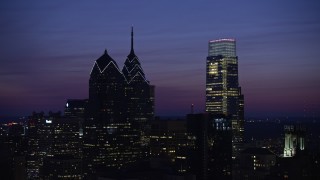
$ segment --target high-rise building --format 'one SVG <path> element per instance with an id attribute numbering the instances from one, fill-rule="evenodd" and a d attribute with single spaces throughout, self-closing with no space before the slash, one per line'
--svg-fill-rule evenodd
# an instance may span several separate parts
<path id="1" fill-rule="evenodd" d="M 187 114 L 187 124 L 188 138 L 194 142 L 189 143 L 188 154 L 186 158 L 189 166 L 189 171 L 195 174 L 197 178 L 203 180 L 210 179 L 231 180 L 232 167 L 232 154 L 231 141 L 232 137 L 231 128 L 230 122 L 226 119 L 224 115 L 220 115 L 209 113 L 204 113 L 200 114 Z"/>
<path id="2" fill-rule="evenodd" d="M 128 121 L 132 123 L 133 127 L 138 133 L 140 137 L 140 144 L 146 146 L 148 145 L 149 139 L 147 134 L 150 130 L 150 126 L 147 122 L 153 119 L 154 115 L 154 86 L 150 85 L 149 81 L 145 77 L 145 75 L 138 57 L 135 54 L 133 44 L 134 43 L 133 38 L 133 26 L 131 32 L 131 49 L 129 55 L 128 55 L 123 67 L 122 72 L 126 80 L 124 88 L 124 92 L 126 104 L 126 117 Z M 149 153 L 145 151 L 144 154 Z"/>
<path id="3" fill-rule="evenodd" d="M 35 113 L 35 112 L 29 117 L 28 124 L 28 143 L 26 160 L 27 166 L 27 178 L 30 179 L 40 179 L 40 171 L 42 170 L 43 166 L 43 162 L 44 158 L 48 155 L 51 156 L 52 154 L 51 148 L 53 136 L 52 131 L 53 127 L 52 125 L 52 121 L 53 117 L 51 117 L 45 116 L 43 112 L 41 113 Z"/>
<path id="4" fill-rule="evenodd" d="M 83 139 L 83 153 L 86 169 L 85 176 L 89 176 L 96 173 L 100 169 L 110 168 L 115 169 L 120 169 L 148 155 L 148 137 L 146 133 L 149 130 L 148 121 L 152 119 L 154 115 L 154 88 L 146 79 L 142 68 L 138 58 L 134 53 L 133 44 L 133 28 L 131 34 L 131 50 L 128 56 L 122 71 L 121 72 L 117 64 L 110 56 L 106 50 L 102 56 L 96 60 L 92 69 L 89 82 L 89 90 L 88 111 L 86 119 L 83 126 L 84 130 Z"/>
<path id="5" fill-rule="evenodd" d="M 238 77 L 238 58 L 236 54 L 236 43 L 235 39 L 218 39 L 209 41 L 209 51 L 206 63 L 206 112 L 218 115 L 224 115 L 230 122 L 232 129 L 232 155 L 234 159 L 239 153 L 243 142 L 244 122 L 244 99 L 239 86 Z"/>
<path id="6" fill-rule="evenodd" d="M 72 157 L 74 161 L 78 161 L 81 165 L 81 149 L 79 135 L 79 121 L 77 118 L 65 117 L 61 117 L 60 113 L 51 113 L 47 116 L 43 113 L 34 113 L 29 117 L 28 124 L 28 131 L 27 133 L 28 141 L 26 159 L 26 163 L 27 179 L 42 179 L 47 176 L 48 168 L 44 163 L 47 159 L 53 160 L 54 158 L 56 162 L 65 167 L 64 161 L 59 162 L 59 159 L 55 159 L 56 156 L 59 157 L 63 155 L 64 156 Z M 52 174 L 55 171 L 51 171 Z"/>
<path id="7" fill-rule="evenodd" d="M 83 134 L 83 125 L 86 114 L 88 110 L 88 99 L 68 99 L 65 105 L 65 109 L 64 113 L 65 117 L 71 118 L 75 118 L 79 120 L 79 137 L 82 138 Z"/>
<path id="8" fill-rule="evenodd" d="M 162 119 L 158 119 L 151 122 L 150 145 L 150 155 L 153 157 L 159 157 L 162 159 L 168 159 L 168 160 L 174 168 L 173 167 L 174 171 L 180 174 L 188 172 L 188 167 L 187 163 L 188 159 L 186 158 L 188 154 L 187 149 L 187 145 L 190 145 L 191 140 L 187 139 L 187 132 L 186 121 L 178 119 L 174 120 Z"/>

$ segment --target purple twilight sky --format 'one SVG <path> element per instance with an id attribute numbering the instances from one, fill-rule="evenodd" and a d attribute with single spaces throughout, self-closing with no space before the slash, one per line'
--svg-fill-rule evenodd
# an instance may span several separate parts
<path id="1" fill-rule="evenodd" d="M 6 116 L 29 115 L 33 111 L 63 110 L 66 99 L 88 98 L 88 84 L 90 72 L 95 60 L 107 49 L 111 57 L 116 60 L 121 69 L 130 49 L 130 27 L 134 24 L 135 42 L 135 51 L 141 62 L 147 78 L 156 86 L 156 115 L 184 115 L 190 112 L 190 104 L 195 103 L 195 112 L 203 112 L 205 101 L 205 64 L 209 40 L 221 38 L 237 38 L 237 54 L 239 58 L 239 80 L 245 96 L 246 117 L 255 116 L 269 117 L 274 116 L 300 116 L 306 113 L 320 115 L 320 1 L 316 0 L 304 1 L 300 0 L 236 1 L 172 1 L 168 0 L 154 1 L 145 0 L 103 1 L 35 1 L 0 1 L 0 117 Z"/>

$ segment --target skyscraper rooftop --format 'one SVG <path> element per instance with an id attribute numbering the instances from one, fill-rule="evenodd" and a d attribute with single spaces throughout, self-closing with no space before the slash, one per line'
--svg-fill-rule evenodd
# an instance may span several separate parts
<path id="1" fill-rule="evenodd" d="M 236 57 L 236 40 L 232 38 L 225 38 L 221 39 L 213 40 L 209 41 L 209 51 L 208 56 L 218 56 L 220 55 L 226 57 Z"/>

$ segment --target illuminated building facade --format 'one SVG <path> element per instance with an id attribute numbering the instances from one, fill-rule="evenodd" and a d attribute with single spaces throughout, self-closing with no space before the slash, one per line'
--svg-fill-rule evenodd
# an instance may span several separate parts
<path id="1" fill-rule="evenodd" d="M 95 62 L 90 75 L 89 88 L 88 114 L 83 126 L 84 130 L 83 137 L 83 152 L 86 168 L 89 172 L 84 172 L 86 177 L 96 173 L 100 169 L 111 168 L 116 169 L 120 169 L 131 163 L 135 162 L 148 154 L 148 147 L 149 139 L 146 133 L 149 130 L 148 121 L 152 119 L 154 115 L 154 100 L 153 88 L 146 79 L 138 58 L 134 53 L 133 46 L 133 32 L 131 32 L 131 51 L 126 60 L 123 70 L 120 71 L 118 65 L 109 55 L 106 50 L 100 58 L 98 58 Z"/>
<path id="2" fill-rule="evenodd" d="M 236 43 L 235 39 L 220 39 L 216 40 L 209 41 L 209 51 L 206 63 L 206 112 L 218 115 L 224 115 L 231 122 L 232 132 L 232 148 L 233 150 L 232 155 L 234 159 L 237 156 L 242 148 L 244 127 L 244 98 L 241 93 L 241 89 L 238 82 L 238 58 L 236 55 Z"/>
<path id="3" fill-rule="evenodd" d="M 298 125 L 285 125 L 284 127 L 285 135 L 285 139 L 284 152 L 283 157 L 292 157 L 296 155 L 297 151 L 303 151 L 305 148 L 305 136 L 306 130 L 304 126 Z"/>

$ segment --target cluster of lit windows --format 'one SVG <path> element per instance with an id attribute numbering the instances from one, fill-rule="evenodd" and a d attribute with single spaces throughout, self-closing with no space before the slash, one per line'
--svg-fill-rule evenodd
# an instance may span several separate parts
<path id="1" fill-rule="evenodd" d="M 236 55 L 236 46 L 235 41 L 226 41 L 223 40 L 219 41 L 210 41 L 209 44 L 209 56 L 216 56 L 220 55 L 228 57 L 235 57 Z"/>

